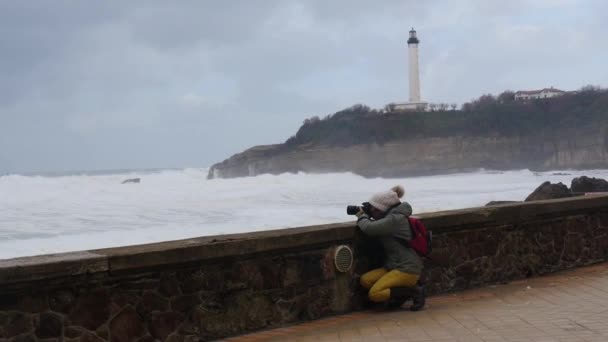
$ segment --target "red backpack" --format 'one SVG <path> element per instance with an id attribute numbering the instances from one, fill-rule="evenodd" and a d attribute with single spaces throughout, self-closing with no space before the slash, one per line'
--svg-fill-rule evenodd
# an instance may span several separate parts
<path id="1" fill-rule="evenodd" d="M 410 216 L 407 217 L 412 235 L 412 239 L 408 241 L 406 240 L 398 239 L 401 243 L 405 245 L 406 247 L 411 248 L 419 255 L 423 257 L 427 256 L 431 253 L 432 249 L 432 232 L 426 229 L 425 225 L 418 219 Z"/>

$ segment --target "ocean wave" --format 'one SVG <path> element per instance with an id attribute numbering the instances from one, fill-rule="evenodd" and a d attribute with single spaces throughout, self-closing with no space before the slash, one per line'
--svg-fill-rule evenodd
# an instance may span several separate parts
<path id="1" fill-rule="evenodd" d="M 473 172 L 421 177 L 405 177 L 397 179 L 366 178 L 350 173 L 264 175 L 234 179 L 206 179 L 208 168 L 186 168 L 188 169 L 139 170 L 93 175 L 44 176 L 40 175 L 6 175 L 0 179 L 0 258 L 137 244 L 212 235 L 349 221 L 353 219 L 345 214 L 345 205 L 365 202 L 374 192 L 386 190 L 396 184 L 405 185 L 405 200 L 412 204 L 415 213 L 480 206 L 492 200 L 522 200 L 543 181 L 562 182 L 569 185 L 572 178 L 582 175 L 608 178 L 608 170 L 555 170 L 538 173 L 527 170 L 508 171 L 478 170 Z M 126 178 L 141 178 L 139 184 L 121 184 Z"/>

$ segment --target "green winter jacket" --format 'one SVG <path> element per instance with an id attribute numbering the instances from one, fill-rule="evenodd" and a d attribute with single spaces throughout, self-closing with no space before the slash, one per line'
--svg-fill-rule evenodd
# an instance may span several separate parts
<path id="1" fill-rule="evenodd" d="M 415 274 L 420 274 L 423 267 L 423 263 L 421 259 L 414 250 L 405 246 L 395 239 L 395 237 L 404 240 L 410 240 L 412 236 L 409 224 L 407 217 L 411 215 L 412 211 L 411 207 L 406 201 L 397 206 L 389 209 L 385 217 L 377 220 L 370 220 L 368 215 L 365 214 L 360 216 L 357 223 L 358 227 L 368 236 L 378 238 L 383 245 L 385 254 L 385 262 L 384 267 L 389 271 L 395 269 L 406 273 Z"/>

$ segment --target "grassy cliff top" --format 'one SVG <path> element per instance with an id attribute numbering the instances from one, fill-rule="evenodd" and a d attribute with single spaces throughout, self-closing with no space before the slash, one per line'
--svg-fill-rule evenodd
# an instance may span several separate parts
<path id="1" fill-rule="evenodd" d="M 577 129 L 608 126 L 608 90 L 595 87 L 583 87 L 581 91 L 569 93 L 559 97 L 547 99 L 531 100 L 525 102 L 515 101 L 513 92 L 505 92 L 497 96 L 483 95 L 478 99 L 463 105 L 462 110 L 446 110 L 426 112 L 401 112 L 372 109 L 364 105 L 356 105 L 323 118 L 315 117 L 305 120 L 297 133 L 286 141 L 284 147 L 291 148 L 302 146 L 349 146 L 358 144 L 381 143 L 392 141 L 413 139 L 425 137 L 468 136 L 527 136 L 539 134 L 576 134 Z"/>

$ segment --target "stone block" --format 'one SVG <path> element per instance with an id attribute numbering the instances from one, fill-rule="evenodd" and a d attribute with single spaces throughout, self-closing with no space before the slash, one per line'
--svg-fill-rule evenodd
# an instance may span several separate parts
<path id="1" fill-rule="evenodd" d="M 0 284 L 5 284 L 27 282 L 51 278 L 64 277 L 80 275 L 91 273 L 104 272 L 108 270 L 108 262 L 107 257 L 86 251 L 75 252 L 37 256 L 0 260 Z"/>
<path id="2" fill-rule="evenodd" d="M 178 282 L 174 273 L 168 274 L 166 273 L 161 275 L 160 283 L 159 288 L 160 293 L 166 297 L 171 297 L 176 296 L 181 294 L 180 286 Z"/>
<path id="3" fill-rule="evenodd" d="M 167 338 L 166 342 L 185 342 L 185 337 L 181 335 L 177 334 L 172 334 Z M 199 340 L 202 341 L 204 341 L 204 339 Z"/>
<path id="4" fill-rule="evenodd" d="M 103 324 L 103 325 L 99 327 L 95 330 L 95 334 L 101 338 L 105 340 L 108 340 L 110 335 L 109 328 L 107 324 Z"/>
<path id="5" fill-rule="evenodd" d="M 283 282 L 282 288 L 290 287 L 290 286 L 298 284 L 301 280 L 300 274 L 297 263 L 291 260 L 286 263 L 284 270 L 284 274 L 282 278 Z"/>
<path id="6" fill-rule="evenodd" d="M 76 298 L 73 307 L 69 314 L 69 318 L 72 325 L 77 325 L 82 326 L 90 330 L 95 330 L 109 319 L 111 306 L 109 290 L 104 288 L 100 288 L 79 294 Z"/>
<path id="7" fill-rule="evenodd" d="M 49 312 L 44 312 L 40 314 L 35 331 L 35 335 L 39 338 L 48 338 L 59 337 L 63 335 L 63 317 L 55 313 Z"/>
<path id="8" fill-rule="evenodd" d="M 77 338 L 83 335 L 83 334 L 88 331 L 82 327 L 78 326 L 66 326 L 64 330 L 64 336 L 68 338 Z"/>
<path id="9" fill-rule="evenodd" d="M 189 294 L 200 291 L 224 291 L 226 283 L 225 277 L 226 267 L 225 265 L 212 264 L 214 265 L 206 265 L 202 268 L 182 270 L 176 273 L 176 278 L 179 282 L 182 293 Z"/>
<path id="10" fill-rule="evenodd" d="M 181 314 L 173 312 L 165 312 L 163 313 L 151 313 L 148 322 L 148 328 L 151 335 L 159 340 L 163 341 L 178 328 L 184 318 Z"/>
<path id="11" fill-rule="evenodd" d="M 142 279 L 126 281 L 126 280 L 120 283 L 121 288 L 125 290 L 144 290 L 157 289 L 160 283 L 159 279 L 152 279 L 148 278 L 146 279 Z"/>
<path id="12" fill-rule="evenodd" d="M 29 291 L 18 295 L 12 294 L 0 294 L 0 308 L 3 308 L 8 311 L 12 310 L 31 313 L 36 313 L 43 312 L 49 310 L 49 307 L 46 296 L 45 294 L 35 294 Z"/>
<path id="13" fill-rule="evenodd" d="M 139 314 L 143 317 L 147 316 L 150 312 L 157 311 L 165 311 L 169 309 L 169 301 L 157 293 L 153 291 L 145 291 L 136 307 Z"/>
<path id="14" fill-rule="evenodd" d="M 145 334 L 145 330 L 143 322 L 140 317 L 132 306 L 127 306 L 110 321 L 109 328 L 112 339 L 113 342 L 131 342 L 141 337 Z"/>
<path id="15" fill-rule="evenodd" d="M 48 299 L 51 310 L 62 313 L 68 313 L 73 307 L 76 301 L 76 296 L 72 290 L 66 289 L 62 289 L 54 292 L 50 294 Z"/>
<path id="16" fill-rule="evenodd" d="M 147 336 L 142 337 L 135 342 L 153 342 L 160 341 L 149 335 L 145 335 Z M 160 340 L 163 341 L 165 340 Z"/>
<path id="17" fill-rule="evenodd" d="M 128 305 L 136 306 L 140 299 L 138 295 L 138 291 L 132 291 L 120 290 L 116 289 L 113 294 L 112 292 L 111 314 L 114 315 Z"/>
<path id="18" fill-rule="evenodd" d="M 37 342 L 37 340 L 33 333 L 28 333 L 26 334 L 18 335 L 11 340 L 11 342 Z"/>
<path id="19" fill-rule="evenodd" d="M 86 332 L 80 337 L 79 342 L 105 342 L 108 341 L 100 337 L 93 333 L 89 332 Z"/>
<path id="20" fill-rule="evenodd" d="M 5 333 L 6 337 L 15 337 L 15 336 L 33 332 L 34 328 L 33 320 L 31 315 L 20 312 L 13 312 L 15 311 L 7 313 L 6 320 L 7 324 L 5 328 Z"/>
<path id="21" fill-rule="evenodd" d="M 325 258 L 325 250 L 321 251 L 304 252 L 300 254 L 293 256 L 289 256 L 297 263 L 297 267 L 300 272 L 300 278 L 306 283 L 311 285 L 316 284 L 320 284 L 325 277 L 322 266 L 322 264 Z"/>
<path id="22" fill-rule="evenodd" d="M 191 310 L 201 303 L 201 299 L 200 299 L 198 294 L 190 294 L 188 295 L 179 295 L 171 299 L 171 310 L 178 312 L 187 312 Z"/>

